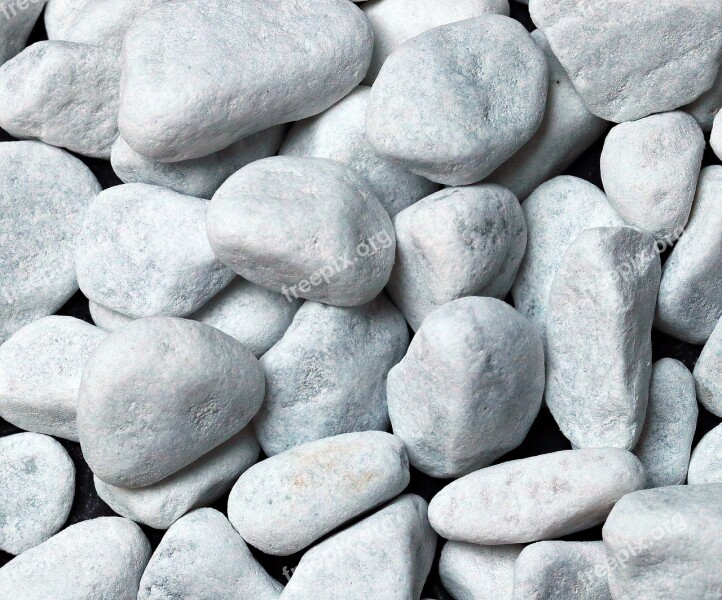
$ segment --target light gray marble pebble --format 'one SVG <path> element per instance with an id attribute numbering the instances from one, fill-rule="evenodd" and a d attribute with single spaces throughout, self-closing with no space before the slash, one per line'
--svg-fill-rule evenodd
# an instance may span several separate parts
<path id="1" fill-rule="evenodd" d="M 248 543 L 268 554 L 284 556 L 301 550 L 342 524 L 396 496 L 404 490 L 410 479 L 407 455 L 400 439 L 384 432 L 371 431 L 344 434 L 306 443 L 260 462 L 249 469 L 241 476 L 231 492 L 228 503 L 228 513 L 230 521 Z"/>
<path id="2" fill-rule="evenodd" d="M 22 9 L 20 0 L 0 0 L 0 37 L 0 66 L 23 50 L 39 16 L 47 0 L 26 0 Z"/>
<path id="3" fill-rule="evenodd" d="M 722 117 L 719 116 L 720 113 L 718 112 L 715 118 L 710 137 L 710 145 L 718 159 L 722 157 Z"/>
<path id="4" fill-rule="evenodd" d="M 722 319 L 720 319 L 705 344 L 694 368 L 693 375 L 695 380 L 698 400 L 707 410 L 718 417 L 722 417 Z"/>
<path id="5" fill-rule="evenodd" d="M 692 485 L 712 483 L 722 483 L 722 425 L 718 425 L 707 433 L 699 442 L 695 448 L 689 464 L 688 484 Z"/>
<path id="6" fill-rule="evenodd" d="M 112 332 L 133 321 L 134 317 L 129 317 L 118 312 L 103 306 L 89 299 L 89 311 L 96 326 L 107 331 Z"/>
<path id="7" fill-rule="evenodd" d="M 698 97 L 696 100 L 681 109 L 692 115 L 705 133 L 709 133 L 712 129 L 714 120 L 722 105 L 722 67 L 718 72 L 715 80 L 711 88 Z"/>
<path id="8" fill-rule="evenodd" d="M 63 39 L 68 29 L 84 8 L 95 0 L 48 0 L 44 15 L 44 23 L 49 39 Z"/>

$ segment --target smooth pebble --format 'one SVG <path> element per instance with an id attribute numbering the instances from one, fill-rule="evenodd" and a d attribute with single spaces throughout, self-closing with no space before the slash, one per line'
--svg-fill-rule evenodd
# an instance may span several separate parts
<path id="1" fill-rule="evenodd" d="M 0 65 L 11 59 L 23 50 L 40 14 L 47 0 L 28 0 L 23 10 L 19 4 L 19 0 L 0 0 L 0 12 L 3 17 L 0 21 Z"/>
<path id="2" fill-rule="evenodd" d="M 696 386 L 698 400 L 707 410 L 718 417 L 722 417 L 722 319 L 720 319 L 705 344 L 694 368 L 693 374 Z"/>
<path id="3" fill-rule="evenodd" d="M 714 120 L 722 105 L 722 67 L 717 74 L 715 81 L 710 89 L 699 96 L 696 100 L 681 109 L 692 115 L 697 121 L 701 128 L 705 133 L 709 133 L 712 129 Z"/>
<path id="4" fill-rule="evenodd" d="M 706 434 L 699 442 L 695 448 L 689 463 L 688 484 L 692 485 L 712 483 L 722 483 L 722 425 L 718 425 Z"/>

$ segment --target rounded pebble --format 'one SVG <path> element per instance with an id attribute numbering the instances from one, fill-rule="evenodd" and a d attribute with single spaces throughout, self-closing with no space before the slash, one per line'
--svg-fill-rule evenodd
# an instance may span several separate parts
<path id="1" fill-rule="evenodd" d="M 715 81 L 710 89 L 699 96 L 696 100 L 681 109 L 693 116 L 705 133 L 710 133 L 712 129 L 714 120 L 722 105 L 722 68 L 719 69 Z"/>
<path id="2" fill-rule="evenodd" d="M 689 463 L 688 484 L 692 485 L 714 483 L 722 483 L 722 425 L 718 425 L 706 434 L 699 442 L 695 448 Z"/>
<path id="3" fill-rule="evenodd" d="M 710 413 L 722 418 L 722 319 L 720 319 L 702 350 L 694 369 L 693 374 L 695 380 L 698 400 Z"/>
<path id="4" fill-rule="evenodd" d="M 11 59 L 23 50 L 40 14 L 43 10 L 46 0 L 29 0 L 24 9 L 21 10 L 16 0 L 3 0 L 0 6 L 4 18 L 0 20 L 0 65 Z"/>

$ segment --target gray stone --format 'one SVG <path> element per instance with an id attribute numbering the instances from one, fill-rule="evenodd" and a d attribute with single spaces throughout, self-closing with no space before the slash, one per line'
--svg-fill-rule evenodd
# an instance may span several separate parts
<path id="1" fill-rule="evenodd" d="M 96 303 L 131 317 L 160 316 L 185 316 L 199 308 L 234 279 L 234 273 L 216 258 L 207 240 L 205 229 L 205 217 L 209 202 L 159 187 L 142 184 L 127 184 L 104 190 L 92 204 L 77 240 L 76 263 L 78 281 L 84 294 Z"/>
<path id="2" fill-rule="evenodd" d="M 698 97 L 695 101 L 681 108 L 693 116 L 697 121 L 701 128 L 705 133 L 709 133 L 712 129 L 714 120 L 716 115 L 722 107 L 722 67 L 718 72 L 715 80 L 711 88 Z"/>
<path id="3" fill-rule="evenodd" d="M 641 433 L 647 406 L 652 365 L 651 331 L 661 272 L 660 260 L 652 235 L 627 227 L 591 228 L 581 233 L 567 249 L 555 277 L 550 294 L 547 327 L 547 376 L 545 400 L 564 435 L 577 447 L 613 447 L 633 449 Z"/>
<path id="4" fill-rule="evenodd" d="M 122 138 L 118 138 L 112 149 L 111 161 L 114 171 L 124 183 L 143 183 L 162 186 L 186 195 L 210 199 L 220 186 L 228 177 L 247 164 L 257 160 L 275 155 L 281 144 L 285 127 L 280 125 L 253 134 L 234 143 L 228 147 L 207 156 L 174 163 L 165 163 L 146 158 L 133 150 Z"/>
<path id="5" fill-rule="evenodd" d="M 373 43 L 373 33 L 361 10 L 346 0 L 315 0 L 311 2 L 269 2 L 265 0 L 245 0 L 241 2 L 207 2 L 203 0 L 171 0 L 136 19 L 127 34 L 124 43 L 119 125 L 122 136 L 133 149 L 150 159 L 173 162 L 206 156 L 256 132 L 278 124 L 302 119 L 322 112 L 347 94 L 361 81 L 369 65 Z M 184 31 L 193 31 L 194 35 L 178 35 Z"/>
<path id="6" fill-rule="evenodd" d="M 548 84 L 548 69 L 543 53 L 520 23 L 502 15 L 487 15 L 434 28 L 404 43 L 386 60 L 373 87 L 367 110 L 366 133 L 370 143 L 377 152 L 410 171 L 447 185 L 462 185 L 481 181 L 527 142 L 542 122 Z"/>
<path id="7" fill-rule="evenodd" d="M 712 86 L 722 58 L 722 30 L 717 26 L 722 18 L 722 4 L 717 2 L 690 2 L 686 0 L 645 1 L 630 3 L 617 0 L 531 0 L 529 7 L 532 19 L 548 39 L 552 49 L 570 76 L 574 85 L 591 111 L 602 118 L 616 122 L 632 121 L 654 113 L 672 110 L 694 100 Z"/>
<path id="8" fill-rule="evenodd" d="M 413 329 L 417 330 L 426 316 L 435 309 L 453 300 L 467 296 L 490 296 L 502 299 L 508 294 L 525 251 L 527 235 L 523 212 L 515 195 L 499 185 L 482 185 L 445 189 L 423 199 L 396 215 L 394 222 L 396 234 L 396 260 L 387 287 L 388 292 Z"/>
<path id="9" fill-rule="evenodd" d="M 714 483 L 722 483 L 722 425 L 718 425 L 706 434 L 699 442 L 695 448 L 689 463 L 688 483 L 692 485 Z"/>
<path id="10" fill-rule="evenodd" d="M 698 359 L 693 372 L 696 385 L 697 396 L 701 404 L 710 412 L 717 416 L 722 418 L 722 319 L 720 319 L 706 343 Z"/>
<path id="11" fill-rule="evenodd" d="M 644 487 L 645 477 L 643 467 L 636 457 L 627 451 L 615 448 L 599 448 L 561 451 L 507 462 L 485 468 L 460 478 L 443 488 L 432 500 L 429 507 L 429 516 L 432 527 L 446 539 L 489 545 L 524 543 L 559 537 L 595 526 L 603 522 L 616 502 L 626 494 Z"/>
<path id="12" fill-rule="evenodd" d="M 715 118 L 710 137 L 710 145 L 714 152 L 718 158 L 722 157 L 722 117 L 719 117 L 719 113 Z"/>
<path id="13" fill-rule="evenodd" d="M 267 554 L 285 556 L 301 550 L 342 524 L 396 496 L 403 491 L 409 482 L 408 460 L 401 440 L 385 432 L 372 431 L 343 434 L 307 443 L 265 460 L 253 466 L 241 476 L 231 492 L 228 503 L 228 517 L 244 540 Z"/>
<path id="14" fill-rule="evenodd" d="M 428 475 L 444 478 L 457 477 L 486 466 L 522 442 L 538 413 L 544 390 L 544 352 L 540 336 L 533 324 L 507 304 L 497 299 L 471 297 L 453 301 L 431 313 L 413 339 L 406 356 L 388 375 L 388 409 L 394 433 L 403 440 L 412 465 Z"/>
<path id="15" fill-rule="evenodd" d="M 21 433 L 0 438 L 0 550 L 13 554 L 19 554 L 43 542 L 60 530 L 69 515 L 75 492 L 75 467 L 65 449 L 53 438 L 33 433 Z"/>
<path id="16" fill-rule="evenodd" d="M 239 274 L 253 283 L 284 294 L 289 301 L 298 297 L 339 306 L 353 306 L 367 303 L 379 294 L 387 282 L 394 261 L 395 239 L 392 221 L 364 179 L 348 167 L 327 159 L 283 156 L 265 159 L 249 164 L 227 180 L 213 197 L 207 215 L 208 239 L 217 256 Z"/>
<path id="17" fill-rule="evenodd" d="M 106 335 L 104 331 L 81 320 L 65 316 L 48 316 L 25 326 L 0 347 L 0 416 L 5 420 L 24 430 L 47 434 L 78 441 L 76 422 L 76 408 L 82 373 L 89 356 Z"/>
<path id="18" fill-rule="evenodd" d="M 520 200 L 524 200 L 539 185 L 562 172 L 607 130 L 607 123 L 589 111 L 541 32 L 535 29 L 530 35 L 544 52 L 549 68 L 549 81 L 546 105 L 543 121 L 529 141 L 484 181 L 491 183 L 496 183 L 510 189 Z"/>
<path id="19" fill-rule="evenodd" d="M 544 338 L 548 308 L 548 298 L 554 277 L 567 248 L 582 231 L 589 228 L 624 224 L 621 219 L 610 206 L 604 193 L 587 181 L 569 176 L 559 176 L 539 186 L 522 205 L 527 226 L 527 247 L 512 288 L 515 308 L 538 325 Z"/>
<path id="20" fill-rule="evenodd" d="M 664 265 L 657 304 L 655 327 L 662 332 L 684 341 L 695 344 L 704 344 L 722 315 L 722 211 L 720 207 L 720 196 L 722 192 L 722 166 L 716 165 L 704 168 L 701 173 L 696 196 L 686 228 Z"/>
<path id="21" fill-rule="evenodd" d="M 22 51 L 26 44 L 29 36 L 47 0 L 28 0 L 23 9 L 20 8 L 18 0 L 0 0 L 0 12 L 3 18 L 0 19 L 0 66 Z"/>
<path id="22" fill-rule="evenodd" d="M 684 112 L 676 111 L 646 117 L 637 121 L 616 125 L 607 136 L 601 156 L 601 176 L 610 204 L 629 225 L 649 232 L 659 240 L 666 239 L 668 244 L 672 244 L 682 233 L 687 222 L 696 190 L 705 144 L 703 133 L 693 118 Z"/>
<path id="23" fill-rule="evenodd" d="M 0 569 L 0 597 L 17 600 L 87 600 L 91 599 L 116 600 L 135 600 L 142 574 L 151 554 L 150 544 L 139 527 L 133 522 L 118 517 L 101 517 L 72 525 L 41 544 L 24 552 Z"/>
<path id="24" fill-rule="evenodd" d="M 648 488 L 676 485 L 684 483 L 690 461 L 690 452 L 697 423 L 698 411 L 694 379 L 688 369 L 679 361 L 669 358 L 663 358 L 653 365 L 645 423 L 634 452 L 645 467 Z"/>
<path id="25" fill-rule="evenodd" d="M 295 156 L 312 156 L 335 160 L 348 166 L 365 178 L 371 188 L 391 217 L 420 199 L 438 190 L 440 186 L 420 176 L 409 172 L 377 154 L 370 146 L 365 135 L 366 110 L 371 91 L 369 87 L 359 86 L 347 96 L 321 114 L 296 123 L 290 130 L 280 151 L 280 155 Z"/>
<path id="26" fill-rule="evenodd" d="M 281 597 L 285 600 L 364 600 L 381 597 L 385 600 L 415 600 L 419 598 L 426 578 L 431 569 L 436 545 L 436 536 L 428 524 L 426 502 L 418 496 L 409 494 L 400 497 L 372 515 L 326 539 L 305 553 Z"/>
<path id="27" fill-rule="evenodd" d="M 389 425 L 386 395 L 387 372 L 405 355 L 409 338 L 407 325 L 399 311 L 382 295 L 365 305 L 348 309 L 309 302 L 302 305 L 286 335 L 260 359 L 266 379 L 266 394 L 261 408 L 252 421 L 264 452 L 271 456 L 307 442 L 354 431 L 386 430 Z"/>
<path id="28" fill-rule="evenodd" d="M 0 127 L 15 137 L 35 139 L 88 156 L 107 159 L 117 136 L 118 91 L 120 71 L 116 53 L 104 47 L 60 41 L 42 41 L 32 45 L 0 68 Z"/>
<path id="29" fill-rule="evenodd" d="M 147 487 L 132 489 L 112 486 L 95 477 L 95 488 L 99 497 L 119 515 L 157 529 L 167 529 L 178 519 L 190 510 L 212 504 L 224 494 L 229 491 L 240 475 L 257 461 L 260 449 L 251 428 L 247 426 L 240 432 L 183 469 L 161 481 Z"/>
<path id="30" fill-rule="evenodd" d="M 83 375 L 78 401 L 78 430 L 84 457 L 97 477 L 112 485 L 135 488 L 152 485 L 179 471 L 230 438 L 243 428 L 257 411 L 262 401 L 264 385 L 263 373 L 255 357 L 238 342 L 215 328 L 189 320 L 173 318 L 149 318 L 136 321 L 111 334 L 100 344 L 87 363 Z"/>
<path id="31" fill-rule="evenodd" d="M 371 0 L 361 7 L 368 19 L 374 34 L 374 46 L 371 61 L 364 83 L 372 85 L 385 61 L 396 48 L 408 40 L 436 27 L 488 14 L 509 15 L 509 0 Z"/>
<path id="32" fill-rule="evenodd" d="M 134 317 L 129 317 L 118 312 L 107 308 L 89 299 L 89 311 L 96 326 L 107 331 L 112 332 L 133 321 Z"/>
<path id="33" fill-rule="evenodd" d="M 64 151 L 36 142 L 0 142 L 0 213 L 3 217 L 0 238 L 0 344 L 25 325 L 55 312 L 78 290 L 74 266 L 74 238 L 80 230 L 89 203 L 102 189 L 90 170 L 80 161 Z"/>
<path id="34" fill-rule="evenodd" d="M 515 561 L 524 546 L 520 545 L 482 546 L 454 541 L 447 541 L 442 550 L 439 565 L 439 575 L 444 588 L 457 600 L 512 600 Z"/>
<path id="35" fill-rule="evenodd" d="M 722 524 L 722 484 L 672 486 L 635 492 L 621 499 L 613 509 L 603 529 L 603 533 L 609 568 L 609 584 L 614 600 L 718 600 L 722 589 L 722 538 L 718 535 Z"/>
<path id="36" fill-rule="evenodd" d="M 247 546 L 221 512 L 208 508 L 197 510 L 183 517 L 172 525 L 161 541 L 150 560 L 141 580 L 137 600 L 274 600 L 280 597 L 282 586 L 270 577 L 252 555 Z"/>
<path id="37" fill-rule="evenodd" d="M 44 23 L 49 39 L 64 39 L 68 29 L 83 9 L 94 0 L 48 0 L 44 15 Z"/>
<path id="38" fill-rule="evenodd" d="M 573 599 L 594 600 L 612 600 L 607 581 L 607 568 L 605 550 L 603 542 L 585 542 L 543 541 L 526 546 L 517 559 L 514 574 L 514 600 L 569 600 Z"/>

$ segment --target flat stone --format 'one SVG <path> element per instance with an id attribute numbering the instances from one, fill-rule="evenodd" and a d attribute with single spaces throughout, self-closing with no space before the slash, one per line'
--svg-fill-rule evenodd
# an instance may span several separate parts
<path id="1" fill-rule="evenodd" d="M 444 587 L 457 600 L 512 600 L 515 561 L 524 546 L 520 545 L 482 546 L 449 540 L 443 547 L 439 563 L 439 576 Z"/>
<path id="2" fill-rule="evenodd" d="M 174 318 L 149 318 L 136 321 L 109 335 L 98 347 L 86 364 L 78 400 L 78 430 L 84 457 L 96 476 L 110 485 L 135 488 L 152 485 L 179 471 L 230 438 L 243 428 L 257 411 L 262 401 L 264 385 L 263 373 L 255 357 L 238 342 L 215 328 L 192 321 Z"/>
<path id="3" fill-rule="evenodd" d="M 120 137 L 113 146 L 110 159 L 114 171 L 124 183 L 143 183 L 165 187 L 180 193 L 201 198 L 210 199 L 220 186 L 228 177 L 247 164 L 257 160 L 275 155 L 281 145 L 285 126 L 276 126 L 251 135 L 207 156 L 174 163 L 164 163 L 147 158 L 136 152 Z"/>
<path id="4" fill-rule="evenodd" d="M 720 319 L 706 343 L 698 359 L 693 372 L 695 381 L 698 400 L 707 410 L 717 416 L 722 417 L 722 319 Z"/>
<path id="5" fill-rule="evenodd" d="M 45 541 L 61 529 L 69 515 L 75 492 L 75 467 L 65 449 L 51 437 L 32 433 L 20 433 L 0 438 L 0 550 L 17 555 Z"/>
<path id="6" fill-rule="evenodd" d="M 281 340 L 262 357 L 261 362 L 266 379 L 266 394 L 261 408 L 252 422 L 264 451 L 269 457 L 304 443 L 344 433 L 373 430 L 387 430 L 389 423 L 386 394 L 386 381 L 389 370 L 403 358 L 408 346 L 408 328 L 400 312 L 382 295 L 368 304 L 351 308 L 334 307 L 307 301 L 297 313 L 292 325 Z"/>
<path id="7" fill-rule="evenodd" d="M 86 6 L 96 0 L 48 0 L 45 10 L 44 17 L 44 23 L 49 39 L 64 39 L 66 32 L 78 15 Z"/>
<path id="8" fill-rule="evenodd" d="M 150 544 L 140 528 L 133 522 L 118 517 L 102 517 L 74 524 L 41 544 L 24 552 L 0 569 L 0 597 L 21 600 L 81 600 L 90 599 L 135 600 L 141 577 L 151 554 Z"/>
<path id="9" fill-rule="evenodd" d="M 282 585 L 269 576 L 252 555 L 247 546 L 222 513 L 205 507 L 183 517 L 172 525 L 161 541 L 150 560 L 141 580 L 137 600 L 177 600 L 181 598 L 200 600 L 238 600 L 243 599 L 274 600 L 280 597 Z"/>
<path id="10" fill-rule="evenodd" d="M 397 215 L 394 220 L 397 241 L 396 260 L 387 287 L 388 292 L 413 329 L 417 330 L 426 316 L 435 309 L 453 300 L 468 296 L 489 296 L 502 299 L 508 294 L 525 250 L 527 233 L 522 209 L 514 195 L 501 186 L 484 184 L 474 186 L 445 189 L 417 202 Z"/>
<path id="11" fill-rule="evenodd" d="M 246 0 L 242 2 L 207 2 L 203 0 L 175 0 L 164 4 L 136 19 L 125 37 L 119 123 L 122 136 L 134 150 L 151 159 L 172 162 L 202 157 L 227 147 L 238 140 L 275 125 L 298 120 L 320 113 L 349 93 L 361 80 L 368 69 L 373 45 L 373 33 L 361 10 L 346 0 L 270 3 L 266 0 Z M 178 35 L 178 31 L 192 31 L 195 35 Z"/>
<path id="12" fill-rule="evenodd" d="M 722 212 L 719 200 L 722 193 L 722 166 L 716 165 L 702 169 L 695 199 L 686 228 L 663 267 L 655 320 L 655 328 L 678 339 L 695 344 L 704 344 L 722 315 Z"/>
<path id="13" fill-rule="evenodd" d="M 531 0 L 529 8 L 532 20 L 548 39 L 552 49 L 570 76 L 574 85 L 591 111 L 600 117 L 617 123 L 639 119 L 651 114 L 671 110 L 693 101 L 712 86 L 722 58 L 722 31 L 717 25 L 722 18 L 722 4 L 715 2 L 700 2 L 691 4 L 686 0 L 643 1 L 631 4 L 614 0 Z"/>
<path id="14" fill-rule="evenodd" d="M 77 398 L 83 370 L 90 355 L 106 335 L 104 331 L 76 318 L 64 316 L 48 316 L 23 327 L 6 342 L 0 346 L 0 417 L 22 429 L 78 441 L 76 422 Z"/>
<path id="15" fill-rule="evenodd" d="M 693 485 L 713 483 L 722 483 L 722 426 L 718 425 L 706 434 L 699 442 L 696 447 L 689 463 L 688 484 Z"/>
<path id="16" fill-rule="evenodd" d="M 436 545 L 436 536 L 428 523 L 426 502 L 418 496 L 410 494 L 400 497 L 370 516 L 326 539 L 305 553 L 282 595 L 283 600 L 340 600 L 366 600 L 370 598 L 382 598 L 386 600 L 403 600 L 419 598 L 427 576 L 431 569 Z"/>
<path id="17" fill-rule="evenodd" d="M 398 495 L 409 483 L 408 459 L 401 440 L 387 433 L 374 431 L 344 434 L 307 443 L 265 460 L 247 470 L 232 489 L 228 503 L 229 520 L 247 542 L 267 554 L 285 556 L 301 550 L 342 524 Z"/>
<path id="18" fill-rule="evenodd" d="M 637 121 L 615 125 L 607 136 L 601 156 L 601 175 L 610 204 L 629 225 L 649 232 L 659 240 L 665 239 L 670 246 L 681 236 L 688 219 L 695 193 L 705 146 L 704 135 L 694 119 L 684 112 L 676 111 L 646 117 Z"/>
<path id="19" fill-rule="evenodd" d="M 499 184 L 511 190 L 520 200 L 524 199 L 541 184 L 565 170 L 607 130 L 607 123 L 594 115 L 588 110 L 559 61 L 554 55 L 546 39 L 538 29 L 530 35 L 544 53 L 549 67 L 547 102 L 542 123 L 526 144 L 486 178 L 486 182 Z"/>
<path id="20" fill-rule="evenodd" d="M 676 485 L 684 483 L 690 461 L 690 454 L 698 416 L 698 410 L 694 379 L 688 369 L 679 361 L 669 358 L 663 358 L 653 364 L 649 395 L 644 426 L 634 452 L 645 467 L 648 488 Z"/>
<path id="21" fill-rule="evenodd" d="M 115 52 L 104 47 L 60 41 L 41 41 L 30 46 L 0 68 L 0 127 L 15 137 L 35 139 L 91 157 L 108 159 L 113 144 L 117 137 L 118 88 L 120 80 L 120 69 Z"/>
<path id="22" fill-rule="evenodd" d="M 634 448 L 643 428 L 652 368 L 651 330 L 661 271 L 660 260 L 652 235 L 628 227 L 591 228 L 581 233 L 567 249 L 555 277 L 550 294 L 547 327 L 547 376 L 545 400 L 562 432 L 575 447 L 603 447 Z"/>
<path id="23" fill-rule="evenodd" d="M 89 169 L 79 160 L 62 150 L 37 142 L 0 142 L 0 213 L 3 217 L 0 232 L 0 271 L 4 275 L 0 279 L 0 344 L 22 327 L 58 310 L 78 289 L 74 266 L 75 237 L 80 230 L 90 201 L 101 191 L 101 187 Z"/>
<path id="24" fill-rule="evenodd" d="M 507 304 L 497 299 L 470 297 L 450 302 L 429 315 L 410 344 L 407 354 L 389 373 L 387 390 L 389 414 L 395 435 L 403 440 L 412 465 L 428 475 L 441 478 L 458 477 L 485 466 L 519 445 L 523 441 L 539 411 L 544 390 L 544 353 L 541 338 L 534 325 Z"/>
<path id="25" fill-rule="evenodd" d="M 214 195 L 207 214 L 208 239 L 218 258 L 248 280 L 261 286 L 284 294 L 287 299 L 302 298 L 339 306 L 354 306 L 366 303 L 378 295 L 387 282 L 394 261 L 395 237 L 390 218 L 364 179 L 348 167 L 327 159 L 283 156 L 264 159 L 248 165 L 229 178 Z"/>
<path id="26" fill-rule="evenodd" d="M 722 105 L 722 67 L 718 72 L 714 82 L 711 88 L 699 96 L 696 100 L 681 108 L 695 118 L 703 131 L 708 134 L 712 129 L 714 120 Z"/>
<path id="27" fill-rule="evenodd" d="M 487 15 L 434 28 L 402 44 L 385 62 L 373 86 L 367 112 L 366 131 L 368 140 L 377 152 L 410 171 L 446 185 L 463 185 L 481 181 L 526 143 L 542 123 L 548 84 L 548 69 L 543 53 L 520 23 L 502 15 Z"/>
<path id="28" fill-rule="evenodd" d="M 645 487 L 645 476 L 643 467 L 636 457 L 627 451 L 614 448 L 599 448 L 561 451 L 503 463 L 485 468 L 460 478 L 443 488 L 432 500 L 429 507 L 429 518 L 432 526 L 439 534 L 447 539 L 485 545 L 525 543 L 568 535 L 603 523 L 615 503 L 625 494 Z"/>
<path id="29" fill-rule="evenodd" d="M 99 497 L 119 515 L 157 529 L 167 529 L 182 516 L 193 509 L 212 504 L 230 490 L 241 474 L 257 461 L 260 448 L 251 428 L 247 426 L 240 432 L 183 469 L 161 481 L 147 487 L 132 489 L 110 485 L 95 477 L 94 484 Z"/>
<path id="30" fill-rule="evenodd" d="M 613 509 L 603 529 L 603 534 L 609 567 L 609 585 L 614 600 L 716 600 L 722 588 L 722 540 L 718 534 L 722 525 L 722 484 L 688 486 L 672 486 L 635 492 L 621 499 Z"/>
<path id="31" fill-rule="evenodd" d="M 0 0 L 0 12 L 3 17 L 0 21 L 0 66 L 23 50 L 38 18 L 47 0 L 29 0 L 24 9 L 19 9 L 18 0 Z"/>
<path id="32" fill-rule="evenodd" d="M 321 114 L 296 123 L 291 128 L 281 147 L 280 155 L 291 156 L 310 156 L 335 160 L 346 165 L 365 178 L 372 190 L 391 217 L 420 199 L 440 189 L 439 185 L 403 169 L 375 152 L 368 143 L 365 133 L 366 110 L 371 93 L 371 87 L 359 86 L 348 95 Z"/>
<path id="33" fill-rule="evenodd" d="M 209 203 L 201 199 L 183 195 L 160 187 L 141 184 L 127 184 L 104 190 L 91 205 L 77 241 L 76 266 L 80 287 L 85 295 L 98 304 L 131 317 L 160 316 L 184 316 L 200 308 L 211 298 L 233 280 L 235 274 L 216 258 L 207 240 L 205 229 L 205 216 Z"/>

